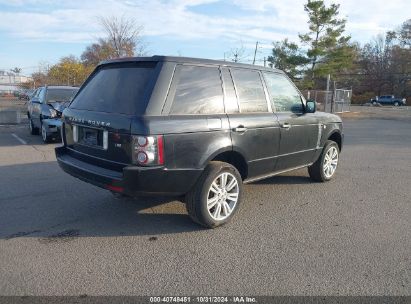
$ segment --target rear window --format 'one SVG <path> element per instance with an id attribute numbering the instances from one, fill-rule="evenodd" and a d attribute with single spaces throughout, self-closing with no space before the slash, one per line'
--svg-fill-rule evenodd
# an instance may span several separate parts
<path id="1" fill-rule="evenodd" d="M 47 103 L 54 102 L 65 102 L 70 101 L 70 100 L 75 94 L 78 90 L 77 88 L 72 88 L 74 89 L 48 89 L 46 95 L 46 101 Z"/>
<path id="2" fill-rule="evenodd" d="M 138 108 L 145 106 L 146 93 L 148 85 L 154 74 L 155 63 L 148 63 L 127 64 L 108 65 L 97 71 L 81 90 L 75 98 L 69 108 L 93 111 L 126 114 L 135 114 Z"/>

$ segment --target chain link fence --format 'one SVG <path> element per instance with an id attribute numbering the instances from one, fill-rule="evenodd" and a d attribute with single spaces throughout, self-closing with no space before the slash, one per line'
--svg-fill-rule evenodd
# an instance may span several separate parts
<path id="1" fill-rule="evenodd" d="M 302 92 L 305 98 L 315 100 L 317 103 L 317 110 L 330 113 L 336 113 L 349 112 L 350 110 L 352 94 L 352 90 L 338 89 L 333 91 L 319 90 L 307 90 Z"/>

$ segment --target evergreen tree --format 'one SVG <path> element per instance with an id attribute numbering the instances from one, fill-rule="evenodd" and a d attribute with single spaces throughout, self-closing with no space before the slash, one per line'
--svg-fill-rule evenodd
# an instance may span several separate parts
<path id="1" fill-rule="evenodd" d="M 298 45 L 292 42 L 289 42 L 287 38 L 282 41 L 278 41 L 273 43 L 272 56 L 267 57 L 270 64 L 270 66 L 280 69 L 287 73 L 290 78 L 294 79 L 301 75 L 301 67 L 309 62 L 309 61 L 302 53 Z"/>
<path id="2" fill-rule="evenodd" d="M 346 20 L 338 18 L 340 4 L 331 4 L 328 8 L 325 4 L 323 0 L 312 1 L 308 0 L 307 4 L 305 4 L 304 8 L 308 15 L 309 19 L 308 23 L 309 27 L 309 32 L 305 34 L 300 34 L 299 36 L 302 43 L 308 46 L 307 55 L 310 62 L 310 67 L 307 75 L 311 81 L 317 76 L 325 76 L 330 73 L 334 73 L 347 65 L 352 63 L 353 59 L 353 49 L 349 44 L 350 36 L 344 36 Z"/>

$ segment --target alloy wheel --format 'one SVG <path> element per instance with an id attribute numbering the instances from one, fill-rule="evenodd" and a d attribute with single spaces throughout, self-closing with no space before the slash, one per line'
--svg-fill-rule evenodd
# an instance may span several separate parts
<path id="1" fill-rule="evenodd" d="M 233 174 L 227 172 L 223 172 L 215 178 L 210 187 L 208 192 L 207 201 L 207 209 L 210 215 L 214 220 L 221 221 L 229 217 L 235 208 L 239 197 L 239 189 L 238 182 L 236 178 Z"/>
<path id="2" fill-rule="evenodd" d="M 47 140 L 47 132 L 43 124 L 42 123 L 41 130 L 42 138 L 45 143 Z"/>
<path id="3" fill-rule="evenodd" d="M 331 146 L 329 150 L 326 153 L 324 158 L 323 167 L 323 171 L 326 178 L 331 178 L 335 172 L 337 168 L 338 162 L 338 151 L 336 147 L 335 146 Z"/>

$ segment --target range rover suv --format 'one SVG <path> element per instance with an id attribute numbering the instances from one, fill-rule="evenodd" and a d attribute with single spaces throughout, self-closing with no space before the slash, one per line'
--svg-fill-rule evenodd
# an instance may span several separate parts
<path id="1" fill-rule="evenodd" d="M 324 182 L 330 180 L 335 174 L 343 141 L 342 122 L 338 116 L 316 111 L 315 101 L 306 101 L 299 91 L 283 72 L 269 68 L 221 61 L 176 57 L 153 56 L 141 58 L 127 58 L 102 62 L 88 78 L 70 104 L 63 112 L 62 146 L 56 148 L 56 156 L 59 164 L 64 171 L 84 181 L 125 196 L 156 195 L 170 195 L 183 197 L 189 214 L 194 221 L 206 227 L 213 228 L 229 221 L 240 207 L 243 191 L 243 183 L 249 183 L 291 170 L 306 167 L 312 180 Z"/>

